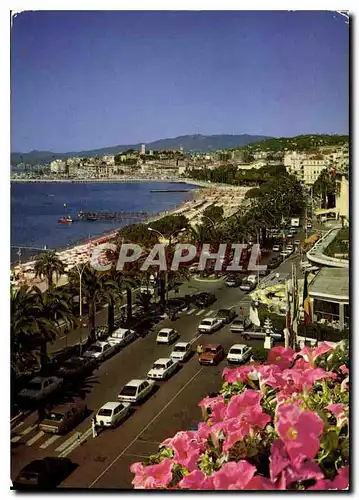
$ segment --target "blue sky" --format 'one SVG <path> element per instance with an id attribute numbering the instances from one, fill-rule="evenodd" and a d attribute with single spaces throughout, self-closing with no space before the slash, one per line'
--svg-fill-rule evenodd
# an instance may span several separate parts
<path id="1" fill-rule="evenodd" d="M 11 83 L 12 151 L 48 150 L 60 152 L 90 149 L 121 144 L 130 144 L 195 133 L 209 134 L 242 133 L 278 136 L 292 136 L 304 133 L 349 133 L 349 30 L 344 18 L 334 12 L 280 12 L 272 11 L 196 12 L 44 11 L 22 13 L 14 19 L 11 37 Z"/>

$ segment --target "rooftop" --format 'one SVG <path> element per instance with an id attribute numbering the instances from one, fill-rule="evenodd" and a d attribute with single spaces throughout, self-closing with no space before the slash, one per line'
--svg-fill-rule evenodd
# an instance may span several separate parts
<path id="1" fill-rule="evenodd" d="M 323 267 L 317 274 L 312 281 L 309 287 L 309 295 L 324 298 L 349 299 L 349 269 L 344 268 Z"/>

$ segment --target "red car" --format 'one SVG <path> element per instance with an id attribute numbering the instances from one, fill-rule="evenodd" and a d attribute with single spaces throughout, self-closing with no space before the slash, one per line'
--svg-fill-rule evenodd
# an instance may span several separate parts
<path id="1" fill-rule="evenodd" d="M 202 365 L 212 365 L 217 364 L 225 357 L 225 353 L 223 347 L 218 344 L 208 344 L 203 346 L 203 350 L 199 357 L 199 363 Z"/>

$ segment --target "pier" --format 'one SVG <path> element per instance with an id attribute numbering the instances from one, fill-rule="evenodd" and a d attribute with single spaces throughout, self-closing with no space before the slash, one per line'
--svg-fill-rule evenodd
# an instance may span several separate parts
<path id="1" fill-rule="evenodd" d="M 96 212 L 80 211 L 78 214 L 78 220 L 87 220 L 91 221 L 104 220 L 117 220 L 140 219 L 144 219 L 154 215 L 147 212 L 141 212 L 143 211 L 135 212 L 127 212 L 123 211 L 119 212 Z"/>

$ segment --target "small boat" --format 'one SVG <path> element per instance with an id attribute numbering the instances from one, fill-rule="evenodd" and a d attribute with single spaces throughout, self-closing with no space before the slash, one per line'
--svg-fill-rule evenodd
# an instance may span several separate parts
<path id="1" fill-rule="evenodd" d="M 66 217 L 62 217 L 58 219 L 58 222 L 64 224 L 72 223 L 73 221 L 71 217 L 67 216 Z"/>

